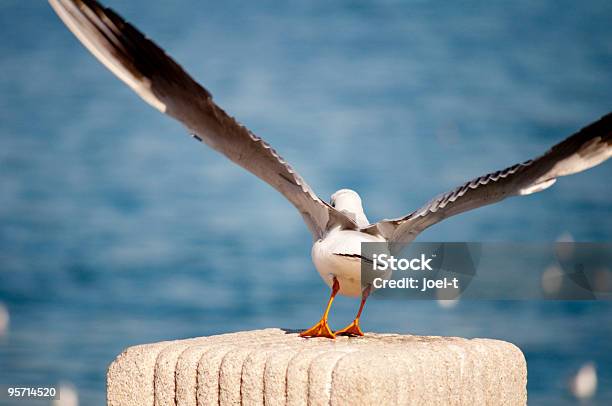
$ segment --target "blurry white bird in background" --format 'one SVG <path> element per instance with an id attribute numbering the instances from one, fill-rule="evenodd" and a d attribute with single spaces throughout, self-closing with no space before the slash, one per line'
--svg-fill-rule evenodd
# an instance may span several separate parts
<path id="1" fill-rule="evenodd" d="M 53 406 L 79 406 L 78 393 L 76 387 L 72 383 L 68 382 L 61 382 L 58 389 L 59 393 L 59 397 L 52 402 Z"/>
<path id="2" fill-rule="evenodd" d="M 570 379 L 569 388 L 572 394 L 579 399 L 589 399 L 596 393 L 598 380 L 596 368 L 594 362 L 587 362 L 581 366 L 575 375 Z"/>
<path id="3" fill-rule="evenodd" d="M 7 308 L 0 301 L 0 337 L 8 333 L 8 329 L 10 320 L 10 316 Z"/>

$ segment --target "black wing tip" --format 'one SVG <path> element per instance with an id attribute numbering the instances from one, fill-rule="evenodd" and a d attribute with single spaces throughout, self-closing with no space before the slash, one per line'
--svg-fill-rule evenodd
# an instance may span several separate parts
<path id="1" fill-rule="evenodd" d="M 612 141 L 612 112 L 609 112 L 596 121 L 586 126 L 579 131 L 576 135 L 584 133 L 589 135 L 591 137 L 596 136 L 600 136 L 609 143 Z"/>

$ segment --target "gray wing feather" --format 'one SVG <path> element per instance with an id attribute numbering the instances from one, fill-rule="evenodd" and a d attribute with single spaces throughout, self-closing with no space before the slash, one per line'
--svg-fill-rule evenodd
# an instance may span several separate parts
<path id="1" fill-rule="evenodd" d="M 540 191 L 549 187 L 555 182 L 557 177 L 569 175 L 585 170 L 601 163 L 612 156 L 612 112 L 556 145 L 540 157 L 517 164 L 500 171 L 493 172 L 469 181 L 458 187 L 433 199 L 417 210 L 404 217 L 381 221 L 362 230 L 371 233 L 379 233 L 388 239 L 402 244 L 409 243 L 421 232 L 428 227 L 451 216 L 486 205 L 494 203 L 511 196 L 528 194 Z"/>
<path id="2" fill-rule="evenodd" d="M 109 69 L 129 86 L 149 104 L 183 123 L 197 138 L 269 184 L 286 197 L 300 212 L 315 239 L 320 238 L 333 224 L 353 229 L 357 227 L 353 221 L 320 199 L 303 179 L 276 152 L 271 146 L 248 130 L 215 104 L 210 93 L 195 81 L 173 60 L 160 48 L 110 9 L 101 7 L 95 0 L 49 0 L 51 5 L 66 25 L 89 50 Z"/>

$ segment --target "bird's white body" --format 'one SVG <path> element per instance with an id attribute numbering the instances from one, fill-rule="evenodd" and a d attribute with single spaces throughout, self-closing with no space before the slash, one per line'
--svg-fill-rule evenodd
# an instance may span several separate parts
<path id="1" fill-rule="evenodd" d="M 361 279 L 361 244 L 368 242 L 387 242 L 382 236 L 377 236 L 354 230 L 344 230 L 338 226 L 330 230 L 323 238 L 316 241 L 313 245 L 311 254 L 313 262 L 318 272 L 327 285 L 331 287 L 333 283 L 333 278 L 336 277 L 340 285 L 339 294 L 347 296 L 360 296 L 362 292 Z M 349 189 L 343 189 L 333 194 L 331 201 L 333 206 L 351 217 L 361 226 L 367 226 L 369 222 L 364 212 L 359 194 Z"/>
<path id="2" fill-rule="evenodd" d="M 327 285 L 331 287 L 333 283 L 333 277 L 337 277 L 340 287 L 339 294 L 353 297 L 360 296 L 362 291 L 361 280 L 361 243 L 368 242 L 387 242 L 384 238 L 352 230 L 343 230 L 336 228 L 330 231 L 324 238 L 315 242 L 312 248 L 312 260 L 318 272 Z"/>

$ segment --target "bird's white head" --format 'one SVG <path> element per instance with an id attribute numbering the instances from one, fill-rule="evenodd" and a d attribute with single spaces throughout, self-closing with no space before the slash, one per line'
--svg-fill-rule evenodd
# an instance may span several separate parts
<path id="1" fill-rule="evenodd" d="M 332 194 L 330 201 L 331 205 L 339 211 L 344 212 L 349 214 L 349 217 L 353 218 L 359 227 L 365 227 L 370 224 L 364 212 L 361 199 L 358 193 L 350 189 L 341 189 Z"/>

